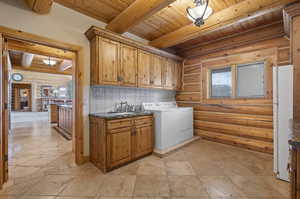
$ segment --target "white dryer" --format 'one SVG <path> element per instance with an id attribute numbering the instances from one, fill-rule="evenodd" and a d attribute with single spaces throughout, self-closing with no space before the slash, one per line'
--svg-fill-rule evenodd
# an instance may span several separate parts
<path id="1" fill-rule="evenodd" d="M 160 154 L 164 154 L 177 148 L 193 140 L 194 139 L 193 130 L 193 108 L 189 107 L 177 107 L 176 102 L 159 102 L 155 103 L 142 103 L 145 110 L 154 112 L 155 124 L 155 147 L 154 152 Z"/>

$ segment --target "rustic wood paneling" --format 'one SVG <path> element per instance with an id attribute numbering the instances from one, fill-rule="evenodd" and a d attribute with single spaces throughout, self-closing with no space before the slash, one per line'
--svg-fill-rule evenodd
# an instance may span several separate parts
<path id="1" fill-rule="evenodd" d="M 253 46 L 244 45 L 240 47 L 236 47 L 231 50 L 226 50 L 218 51 L 211 46 L 208 47 L 214 53 L 210 53 L 185 60 L 183 68 L 183 84 L 182 91 L 177 93 L 176 99 L 179 106 L 186 107 L 194 107 L 194 124 L 195 134 L 209 140 L 225 143 L 257 151 L 269 153 L 273 153 L 273 125 L 272 74 L 272 68 L 283 63 L 287 63 L 289 59 L 289 43 L 287 39 L 281 38 L 277 38 L 254 43 Z M 207 96 L 207 70 L 211 68 L 217 68 L 221 66 L 255 62 L 255 61 L 264 60 L 266 64 L 265 87 L 265 98 L 246 98 L 212 99 Z M 216 43 L 216 49 L 224 44 Z M 237 37 L 230 38 L 235 43 Z M 209 49 L 206 45 L 202 49 Z M 230 43 L 224 43 L 231 45 Z"/>
<path id="2" fill-rule="evenodd" d="M 186 58 L 191 57 L 204 55 L 209 54 L 220 51 L 236 48 L 241 46 L 250 45 L 255 43 L 261 41 L 277 38 L 284 36 L 283 24 L 281 20 L 272 24 L 270 24 L 260 27 L 253 28 L 252 30 L 245 31 L 235 35 L 230 35 L 222 39 L 211 41 L 204 41 L 200 43 L 194 43 L 194 44 L 182 49 L 178 52 L 181 56 Z"/>
<path id="3" fill-rule="evenodd" d="M 262 128 L 273 128 L 273 116 L 269 115 L 264 115 L 244 114 L 230 113 L 203 111 L 195 111 L 194 114 L 194 119 L 197 120 L 207 121 L 212 122 L 216 122 L 241 125 L 257 127 Z"/>
<path id="4" fill-rule="evenodd" d="M 281 47 L 283 48 L 278 48 L 277 59 L 277 64 L 278 66 L 282 66 L 291 64 L 291 58 L 290 47 Z"/>
<path id="5" fill-rule="evenodd" d="M 234 105 L 214 104 L 204 104 L 196 103 L 182 102 L 178 102 L 179 106 L 184 107 L 193 107 L 195 111 L 208 111 L 213 112 L 232 113 L 248 114 L 257 115 L 263 115 L 272 116 L 273 114 L 273 108 L 272 104 L 268 105 Z"/>
<path id="6" fill-rule="evenodd" d="M 250 139 L 245 138 L 241 137 L 226 135 L 222 133 L 213 132 L 196 129 L 195 131 L 197 135 L 198 135 L 205 139 L 213 141 L 231 145 L 247 149 L 261 152 L 273 154 L 273 143 L 269 142 L 262 141 Z"/>
<path id="7" fill-rule="evenodd" d="M 180 93 L 176 95 L 176 100 L 179 101 L 194 101 L 199 102 L 201 97 L 202 96 L 198 93 Z"/>
<path id="8" fill-rule="evenodd" d="M 125 9 L 131 5 L 135 0 L 113 0 L 115 1 L 107 0 L 93 0 L 85 1 L 63 0 L 53 0 L 57 3 L 86 15 L 107 23 L 122 12 Z"/>
<path id="9" fill-rule="evenodd" d="M 184 75 L 183 78 L 184 83 L 187 84 L 199 83 L 201 80 L 201 75 L 200 73 L 198 74 Z"/>

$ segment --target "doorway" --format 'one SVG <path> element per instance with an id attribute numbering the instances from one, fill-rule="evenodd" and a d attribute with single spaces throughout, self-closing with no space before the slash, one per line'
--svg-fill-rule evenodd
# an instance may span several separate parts
<path id="1" fill-rule="evenodd" d="M 74 67 L 73 58 L 73 53 L 66 51 L 58 55 L 58 53 L 53 53 L 54 48 L 50 48 L 39 44 L 35 44 L 30 42 L 20 41 L 9 38 L 6 41 L 8 48 L 8 77 L 9 109 L 9 116 L 10 127 L 8 137 L 8 178 L 15 182 L 15 179 L 23 178 L 34 173 L 39 169 L 46 168 L 50 164 L 63 156 L 67 155 L 72 156 L 72 145 L 72 130 L 68 131 L 69 138 L 63 133 L 67 130 L 61 128 L 61 121 L 67 115 L 62 115 L 60 110 L 69 107 L 68 126 L 72 126 L 73 119 L 72 115 L 73 93 L 72 68 Z M 57 120 L 53 120 L 53 116 L 56 116 Z M 25 174 L 19 170 L 26 170 Z"/>
<path id="2" fill-rule="evenodd" d="M 29 84 L 23 83 L 25 84 L 17 83 L 12 83 L 11 87 L 10 85 L 11 90 L 10 94 L 11 100 L 11 109 L 12 111 L 25 112 L 29 112 L 32 110 L 31 95 L 32 95 L 31 84 Z"/>
<path id="3" fill-rule="evenodd" d="M 13 103 L 11 103 L 12 97 L 9 92 L 13 91 L 13 87 L 11 77 L 12 67 L 13 69 L 12 61 L 9 57 L 9 50 L 17 50 L 21 51 L 22 47 L 29 48 L 27 47 L 32 47 L 30 53 L 35 54 L 41 48 L 45 50 L 49 50 L 56 57 L 57 52 L 65 54 L 67 53 L 72 54 L 72 61 L 74 65 L 71 70 L 73 78 L 72 82 L 74 86 L 72 90 L 72 102 L 74 106 L 72 110 L 72 114 L 73 119 L 71 124 L 72 128 L 72 134 L 74 138 L 73 150 L 75 162 L 79 164 L 85 163 L 83 155 L 83 143 L 82 138 L 83 134 L 82 129 L 83 124 L 82 106 L 82 80 L 80 71 L 82 70 L 82 51 L 81 47 L 60 42 L 15 30 L 0 27 L 1 54 L 0 52 L 1 60 L 1 67 L 0 74 L 1 86 L 0 90 L 1 98 L 1 116 L 0 126 L 2 131 L 0 164 L 0 176 L 1 174 L 0 185 L 2 186 L 4 182 L 8 181 L 9 177 L 9 152 L 8 148 L 9 144 L 9 132 L 11 133 L 9 126 L 10 123 L 9 118 Z M 16 102 L 20 105 L 21 110 L 32 111 L 33 103 L 30 104 L 30 97 L 27 95 L 32 95 L 32 91 L 34 88 L 22 88 L 18 90 L 21 92 L 22 96 L 20 96 L 22 103 Z M 48 69 L 38 66 L 31 69 L 34 72 L 38 72 L 47 73 Z M 9 41 L 25 44 L 26 45 L 15 45 L 10 43 Z M 35 150 L 39 150 L 37 145 Z M 50 58 L 47 63 L 50 63 Z M 43 125 L 36 125 L 37 127 Z M 29 51 L 23 51 L 27 53 Z M 30 115 L 29 118 L 33 118 Z M 39 131 L 35 131 L 36 134 Z M 39 116 L 35 118 L 40 118 Z"/>

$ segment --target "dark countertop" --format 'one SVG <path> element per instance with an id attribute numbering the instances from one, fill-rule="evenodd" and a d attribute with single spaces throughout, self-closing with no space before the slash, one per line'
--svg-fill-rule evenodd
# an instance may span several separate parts
<path id="1" fill-rule="evenodd" d="M 300 135 L 299 126 L 298 128 L 294 128 L 293 131 L 293 133 L 288 137 L 290 137 L 289 142 L 289 143 L 291 146 L 299 148 L 300 146 Z"/>
<path id="2" fill-rule="evenodd" d="M 143 116 L 152 115 L 153 113 L 149 111 L 146 111 L 142 112 L 131 112 L 127 114 L 123 113 L 120 114 L 116 113 L 104 113 L 106 112 L 100 113 L 91 113 L 88 115 L 92 116 L 97 117 L 108 120 L 118 119 L 127 118 L 135 117 L 139 116 Z"/>
<path id="3" fill-rule="evenodd" d="M 289 141 L 289 144 L 295 147 L 300 147 L 300 136 L 292 135 L 292 137 Z"/>

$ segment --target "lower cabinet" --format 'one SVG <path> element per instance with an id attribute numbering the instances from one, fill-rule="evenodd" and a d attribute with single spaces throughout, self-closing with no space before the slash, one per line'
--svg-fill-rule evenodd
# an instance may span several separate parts
<path id="1" fill-rule="evenodd" d="M 124 164 L 142 157 L 152 153 L 153 151 L 153 115 L 149 116 L 142 116 L 130 118 L 107 120 L 104 118 L 94 116 L 90 116 L 90 146 L 91 162 L 100 169 L 104 172 L 109 171 Z"/>
<path id="2" fill-rule="evenodd" d="M 57 117 L 58 123 L 58 128 L 62 129 L 62 130 L 70 136 L 72 136 L 73 124 L 72 114 L 73 114 L 71 106 L 58 106 L 58 113 Z"/>
<path id="3" fill-rule="evenodd" d="M 131 160 L 132 158 L 132 131 L 130 127 L 126 128 L 123 128 L 115 130 L 110 131 L 107 138 L 108 164 L 109 168 L 114 167 L 127 162 Z"/>
<path id="4" fill-rule="evenodd" d="M 141 157 L 147 154 L 152 152 L 153 148 L 153 138 L 152 140 L 153 135 L 152 131 L 152 126 L 141 126 L 136 128 L 135 143 L 136 141 L 135 156 L 137 158 Z"/>
<path id="5" fill-rule="evenodd" d="M 300 148 L 299 144 L 295 144 L 297 145 L 292 145 L 290 148 L 290 161 L 289 166 L 290 178 L 291 194 L 290 198 L 293 199 L 299 199 L 300 197 L 300 158 L 299 160 L 300 154 Z"/>

